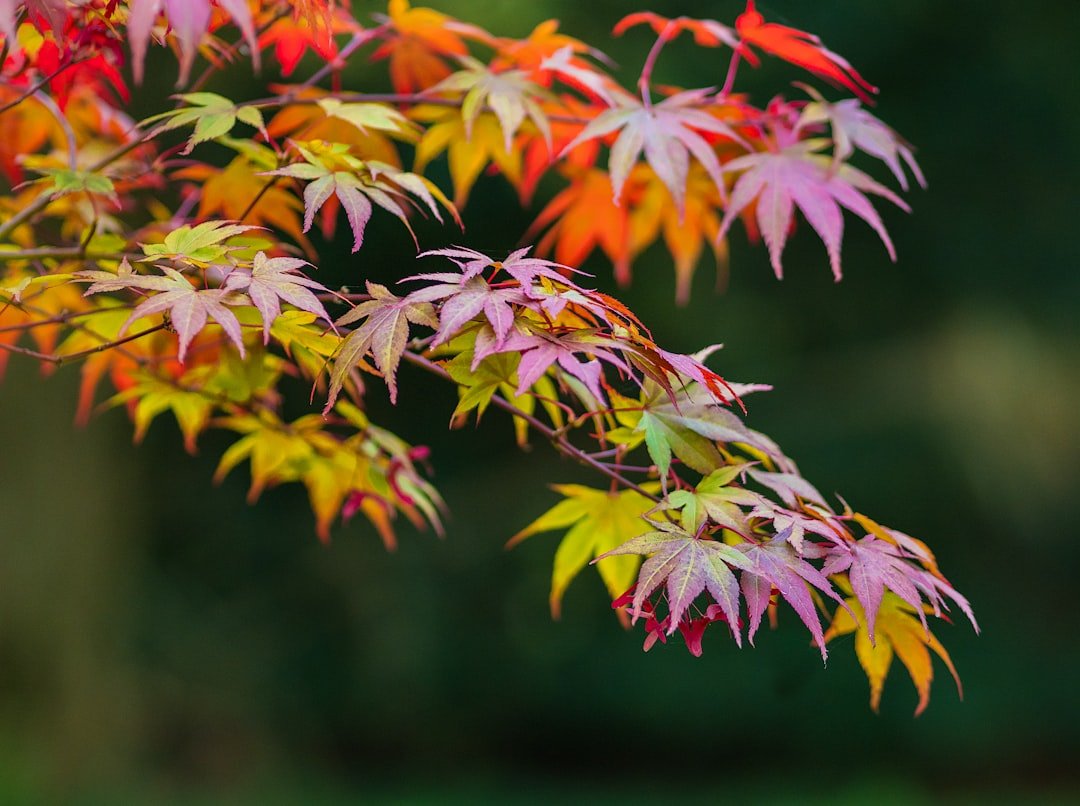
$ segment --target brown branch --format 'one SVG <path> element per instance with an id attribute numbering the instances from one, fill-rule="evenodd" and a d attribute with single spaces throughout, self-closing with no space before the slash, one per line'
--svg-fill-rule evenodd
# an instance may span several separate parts
<path id="1" fill-rule="evenodd" d="M 29 260 L 53 258 L 58 259 L 112 260 L 132 259 L 140 259 L 145 256 L 137 253 L 109 252 L 86 252 L 83 247 L 48 247 L 9 251 L 0 249 L 0 262 L 19 260 Z"/>
<path id="2" fill-rule="evenodd" d="M 163 329 L 164 325 L 160 324 L 134 334 L 130 334 L 122 338 L 111 341 L 106 341 L 99 345 L 69 354 L 60 355 L 43 353 L 26 347 L 0 342 L 0 350 L 23 355 L 58 366 L 62 364 L 82 359 L 109 349 L 115 348 Z"/>
<path id="3" fill-rule="evenodd" d="M 73 66 L 83 61 L 89 57 L 81 57 L 70 61 L 62 65 L 51 73 L 45 76 L 29 87 L 18 97 L 12 100 L 0 107 L 0 115 L 17 106 L 34 95 L 63 72 Z"/>

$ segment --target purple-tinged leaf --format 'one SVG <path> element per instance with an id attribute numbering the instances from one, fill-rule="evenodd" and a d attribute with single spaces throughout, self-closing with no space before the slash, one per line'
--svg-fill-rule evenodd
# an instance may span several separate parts
<path id="1" fill-rule="evenodd" d="M 769 250 L 771 263 L 778 278 L 783 274 L 781 258 L 792 223 L 794 207 L 798 207 L 825 244 L 835 280 L 839 281 L 842 277 L 840 251 L 843 232 L 842 206 L 868 223 L 879 235 L 892 260 L 896 259 L 895 250 L 881 219 L 863 192 L 882 196 L 908 213 L 909 206 L 890 190 L 848 164 L 833 170 L 828 158 L 815 154 L 823 145 L 821 140 L 803 141 L 777 152 L 761 152 L 737 158 L 723 166 L 725 172 L 745 171 L 736 182 L 718 234 L 718 239 L 724 238 L 735 219 L 747 206 L 756 201 L 757 222 Z"/>
<path id="2" fill-rule="evenodd" d="M 649 610 L 645 607 L 647 598 L 665 582 L 669 613 L 668 635 L 674 633 L 696 597 L 706 591 L 722 609 L 737 642 L 741 644 L 741 636 L 738 626 L 738 591 L 731 567 L 751 569 L 751 562 L 741 551 L 716 541 L 700 539 L 671 524 L 659 522 L 654 524 L 658 529 L 635 538 L 597 558 L 628 554 L 648 555 L 640 570 L 631 609 L 634 620 Z"/>
<path id="3" fill-rule="evenodd" d="M 897 548 L 886 542 L 869 535 L 854 543 L 831 545 L 821 572 L 827 576 L 846 570 L 854 594 L 862 606 L 866 619 L 867 632 L 872 646 L 875 642 L 875 623 L 886 587 L 911 607 L 919 616 L 925 629 L 928 629 L 915 577 L 923 572 L 901 557 Z"/>
<path id="4" fill-rule="evenodd" d="M 168 267 L 160 267 L 165 275 L 139 275 L 132 272 L 129 264 L 124 260 L 117 275 L 99 271 L 79 272 L 80 277 L 95 281 L 87 290 L 86 295 L 107 291 L 114 291 L 125 287 L 157 291 L 138 304 L 117 333 L 123 337 L 132 323 L 143 317 L 158 313 L 167 313 L 172 327 L 179 339 L 178 360 L 184 362 L 189 344 L 211 318 L 218 323 L 243 357 L 244 349 L 240 324 L 233 313 L 225 305 L 232 291 L 224 288 L 197 290 L 182 273 Z"/>
<path id="5" fill-rule="evenodd" d="M 827 121 L 830 125 L 834 146 L 834 165 L 843 162 L 858 149 L 884 162 L 905 192 L 909 189 L 909 182 L 901 162 L 905 163 L 920 186 L 926 189 L 927 183 L 909 144 L 894 130 L 864 108 L 858 99 L 846 99 L 833 103 L 826 102 L 814 88 L 804 87 L 816 99 L 803 108 L 800 118 L 800 126 L 811 125 Z"/>
<path id="6" fill-rule="evenodd" d="M 752 642 L 769 600 L 764 586 L 775 587 L 797 614 L 809 630 L 820 649 L 823 660 L 828 659 L 821 623 L 807 585 L 812 585 L 841 605 L 846 606 L 823 574 L 798 555 L 787 541 L 787 534 L 781 533 L 767 543 L 761 544 L 744 543 L 738 546 L 754 564 L 752 573 L 744 573 L 741 578 L 742 589 L 747 600 L 750 617 L 749 637 Z"/>
<path id="7" fill-rule="evenodd" d="M 809 482 L 800 475 L 789 472 L 780 473 L 751 469 L 747 471 L 752 479 L 771 490 L 789 507 L 796 507 L 799 499 L 819 505 L 831 514 L 832 510 L 828 505 L 821 493 Z"/>
<path id="8" fill-rule="evenodd" d="M 271 325 L 281 312 L 280 303 L 284 301 L 300 309 L 317 315 L 330 322 L 330 318 L 322 304 L 311 290 L 326 291 L 324 286 L 299 272 L 300 267 L 310 265 L 305 261 L 293 258 L 269 258 L 261 251 L 256 254 L 251 272 L 241 269 L 234 269 L 227 279 L 224 287 L 229 290 L 245 291 L 262 316 L 264 333 L 264 344 L 269 342 Z"/>
<path id="9" fill-rule="evenodd" d="M 588 124 L 577 137 L 564 148 L 563 154 L 568 153 L 580 144 L 622 130 L 611 149 L 608 166 L 615 204 L 619 205 L 625 183 L 639 155 L 643 152 L 648 163 L 670 192 L 681 215 L 685 206 L 690 155 L 699 162 L 712 180 L 722 198 L 726 197 L 722 168 L 713 148 L 699 132 L 723 136 L 750 149 L 743 139 L 724 122 L 699 108 L 709 101 L 710 90 L 690 90 L 673 95 L 648 108 L 636 101 L 626 100 L 624 106 L 604 111 Z"/>
<path id="10" fill-rule="evenodd" d="M 345 338 L 335 358 L 325 412 L 332 408 L 350 372 L 369 352 L 385 379 L 392 403 L 397 401 L 396 371 L 408 341 L 409 323 L 422 324 L 436 329 L 439 323 L 430 304 L 396 296 L 379 284 L 367 282 L 367 291 L 374 298 L 362 303 L 336 321 L 339 327 L 363 320 L 363 324 Z"/>

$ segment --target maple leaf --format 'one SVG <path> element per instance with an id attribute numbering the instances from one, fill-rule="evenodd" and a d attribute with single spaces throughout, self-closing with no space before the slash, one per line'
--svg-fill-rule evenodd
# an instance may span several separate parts
<path id="1" fill-rule="evenodd" d="M 772 491 L 789 507 L 795 507 L 802 501 L 810 502 L 820 506 L 827 512 L 832 512 L 823 495 L 808 481 L 793 470 L 789 472 L 773 472 L 752 468 L 747 471 L 751 478 Z"/>
<path id="2" fill-rule="evenodd" d="M 66 168 L 54 168 L 42 167 L 33 169 L 39 173 L 43 174 L 43 178 L 33 181 L 44 185 L 44 192 L 49 193 L 53 199 L 75 193 L 84 193 L 104 196 L 119 208 L 120 204 L 113 182 L 107 177 L 97 173 Z"/>
<path id="3" fill-rule="evenodd" d="M 610 106 L 616 105 L 616 97 L 622 90 L 612 78 L 577 56 L 585 48 L 574 44 L 566 44 L 549 55 L 545 55 L 538 65 L 542 77 L 544 73 L 554 74 L 564 83 L 584 94 L 600 100 Z"/>
<path id="4" fill-rule="evenodd" d="M 486 410 L 495 394 L 500 392 L 517 406 L 519 401 L 532 400 L 526 396 L 516 397 L 516 374 L 519 357 L 513 352 L 487 356 L 477 361 L 471 352 L 467 350 L 460 353 L 444 366 L 458 387 L 460 396 L 459 402 L 452 415 L 452 419 L 476 409 L 478 420 Z"/>
<path id="5" fill-rule="evenodd" d="M 869 83 L 845 60 L 837 54 L 825 48 L 818 37 L 797 29 L 774 23 L 766 23 L 761 14 L 757 12 L 754 0 L 748 0 L 746 10 L 736 20 L 736 30 L 741 40 L 737 50 L 751 65 L 758 66 L 760 61 L 750 46 L 756 46 L 791 63 L 801 67 L 851 91 L 865 102 L 870 100 L 870 93 L 877 93 L 878 89 Z"/>
<path id="6" fill-rule="evenodd" d="M 495 259 L 484 253 L 466 247 L 454 246 L 453 247 L 431 250 L 422 253 L 417 257 L 439 256 L 448 258 L 460 268 L 463 280 L 468 280 L 488 269 L 509 274 L 522 288 L 527 295 L 534 284 L 543 279 L 554 281 L 572 287 L 563 272 L 578 272 L 569 266 L 539 258 L 527 257 L 532 247 L 523 247 L 510 253 L 504 259 Z"/>
<path id="7" fill-rule="evenodd" d="M 547 94 L 531 80 L 525 71 L 513 70 L 495 73 L 482 63 L 469 57 L 462 57 L 461 62 L 467 68 L 449 76 L 430 88 L 429 93 L 464 92 L 460 113 L 463 121 L 466 138 L 471 139 L 476 120 L 485 104 L 490 108 L 497 119 L 503 134 L 505 151 L 510 152 L 514 136 L 527 117 L 550 145 L 551 139 L 550 123 L 537 101 Z"/>
<path id="8" fill-rule="evenodd" d="M 0 168 L 13 186 L 23 180 L 23 165 L 26 155 L 35 153 L 48 143 L 57 151 L 62 151 L 66 146 L 63 131 L 56 118 L 46 105 L 36 98 L 29 97 L 6 110 L 0 117 Z M 21 92 L 15 88 L 0 86 L 0 103 L 8 105 L 21 96 Z"/>
<path id="9" fill-rule="evenodd" d="M 835 280 L 841 280 L 840 250 L 843 232 L 843 207 L 854 213 L 875 230 L 892 260 L 896 260 L 895 249 L 878 214 L 864 193 L 871 193 L 885 198 L 906 212 L 910 212 L 908 205 L 894 193 L 854 167 L 844 164 L 834 171 L 827 157 L 815 154 L 824 145 L 820 139 L 798 142 L 778 152 L 761 152 L 737 158 L 724 165 L 725 172 L 744 171 L 734 186 L 718 236 L 723 239 L 736 217 L 755 200 L 758 226 L 769 250 L 771 262 L 777 277 L 781 279 L 783 271 L 781 259 L 793 218 L 793 211 L 796 205 L 825 244 Z"/>
<path id="10" fill-rule="evenodd" d="M 280 94 L 293 93 L 301 102 L 283 107 L 267 124 L 267 133 L 274 138 L 289 136 L 299 140 L 347 144 L 351 154 L 362 160 L 374 160 L 401 168 L 401 158 L 393 140 L 412 142 L 418 139 L 418 126 L 386 104 L 344 103 L 325 97 L 320 89 L 280 85 L 272 85 L 272 89 Z M 274 164 L 266 166 L 267 170 L 278 166 Z"/>
<path id="11" fill-rule="evenodd" d="M 727 464 L 714 443 L 719 442 L 729 446 L 744 445 L 786 468 L 792 466 L 777 444 L 765 435 L 746 426 L 739 416 L 723 405 L 714 394 L 698 383 L 681 384 L 674 400 L 663 387 L 654 382 L 644 384 L 638 401 L 616 397 L 616 419 L 621 428 L 608 433 L 608 437 L 631 447 L 644 443 L 664 482 L 674 456 L 701 474 L 707 475 Z M 731 387 L 742 394 L 760 387 L 744 387 L 736 384 Z"/>
<path id="12" fill-rule="evenodd" d="M 372 55 L 373 60 L 389 58 L 390 77 L 396 93 L 407 94 L 432 87 L 452 72 L 444 59 L 468 55 L 465 39 L 491 44 L 495 44 L 495 38 L 479 27 L 461 22 L 429 8 L 412 8 L 407 0 L 389 0 L 388 16 L 382 18 L 389 24 L 389 31 L 383 34 L 384 42 Z"/>
<path id="13" fill-rule="evenodd" d="M 244 347 L 240 325 L 234 313 L 225 306 L 231 292 L 223 288 L 197 290 L 184 275 L 172 268 L 161 266 L 164 275 L 137 275 L 129 270 L 115 275 L 109 272 L 86 270 L 76 274 L 92 284 L 86 291 L 87 295 L 126 288 L 156 291 L 135 307 L 117 335 L 123 336 L 132 323 L 143 317 L 158 313 L 167 313 L 172 327 L 179 339 L 178 359 L 183 364 L 189 344 L 210 319 L 218 323 L 243 357 Z"/>
<path id="14" fill-rule="evenodd" d="M 856 598 L 846 599 L 847 608 L 838 608 L 832 623 L 824 637 L 826 641 L 854 632 L 856 655 L 869 680 L 871 693 L 870 704 L 874 712 L 878 711 L 884 683 L 895 655 L 907 669 L 919 695 L 914 715 L 919 716 L 928 706 L 933 673 L 930 649 L 943 660 L 952 675 L 962 700 L 963 694 L 962 685 L 956 669 L 948 653 L 935 636 L 915 618 L 912 609 L 899 597 L 887 592 L 883 598 L 876 618 L 878 639 L 874 641 L 871 637 L 860 601 Z M 922 609 L 917 608 L 918 616 L 925 621 Z"/>
<path id="15" fill-rule="evenodd" d="M 0 31 L 10 44 L 17 41 L 16 23 L 18 8 L 24 5 L 28 16 L 34 15 L 45 19 L 54 32 L 62 32 L 65 26 L 65 21 L 69 11 L 69 3 L 65 0 L 0 0 Z"/>
<path id="16" fill-rule="evenodd" d="M 672 524 L 661 522 L 652 522 L 656 530 L 640 535 L 605 553 L 592 562 L 597 562 L 616 555 L 647 555 L 638 575 L 630 612 L 634 621 L 642 614 L 644 601 L 666 581 L 666 596 L 670 617 L 669 635 L 675 632 L 682 618 L 698 595 L 706 591 L 721 608 L 736 640 L 737 645 L 741 646 L 741 632 L 738 627 L 739 591 L 733 567 L 748 572 L 752 566 L 746 555 L 735 548 L 714 540 L 702 539 Z"/>
<path id="17" fill-rule="evenodd" d="M 509 549 L 535 534 L 566 529 L 555 555 L 549 604 L 554 618 L 560 618 L 562 596 L 573 580 L 588 563 L 593 562 L 613 599 L 629 588 L 633 582 L 639 563 L 638 559 L 629 555 L 611 556 L 611 552 L 633 537 L 640 534 L 645 523 L 641 517 L 654 505 L 650 499 L 633 490 L 615 492 L 594 489 L 576 484 L 553 485 L 553 489 L 565 498 L 512 537 L 506 545 Z M 650 483 L 644 486 L 647 491 L 654 492 L 657 485 Z"/>
<path id="18" fill-rule="evenodd" d="M 655 33 L 665 41 L 676 39 L 683 31 L 689 31 L 693 34 L 696 44 L 709 47 L 715 47 L 722 44 L 735 49 L 738 45 L 738 38 L 731 28 L 711 19 L 698 19 L 682 16 L 675 18 L 668 18 L 653 12 L 636 12 L 625 16 L 615 25 L 613 32 L 616 36 L 620 36 L 632 27 L 644 24 L 648 25 Z"/>
<path id="19" fill-rule="evenodd" d="M 167 131 L 193 124 L 195 125 L 182 154 L 189 154 L 196 144 L 226 136 L 230 133 L 238 120 L 257 129 L 265 134 L 265 127 L 261 111 L 255 106 L 239 106 L 226 97 L 210 92 L 196 92 L 175 96 L 187 105 L 158 114 L 144 120 L 141 126 L 161 121 L 160 130 Z"/>
<path id="20" fill-rule="evenodd" d="M 823 574 L 799 555 L 790 544 L 786 533 L 780 533 L 764 544 L 742 543 L 737 546 L 753 564 L 752 570 L 743 574 L 740 581 L 750 620 L 748 636 L 751 643 L 760 624 L 762 616 L 770 603 L 771 592 L 774 587 L 791 606 L 811 633 L 822 654 L 823 662 L 828 657 L 821 625 L 808 585 L 811 585 L 839 603 L 844 604 Z"/>
<path id="21" fill-rule="evenodd" d="M 365 230 L 375 205 L 395 215 L 415 237 L 405 211 L 399 203 L 411 201 L 410 195 L 417 197 L 439 222 L 443 220 L 439 208 L 439 202 L 459 221 L 456 210 L 434 183 L 417 174 L 399 171 L 392 166 L 374 161 L 362 161 L 348 155 L 346 144 L 308 144 L 319 147 L 315 152 L 297 144 L 298 151 L 307 160 L 265 173 L 270 175 L 291 177 L 310 181 L 304 190 L 305 211 L 304 232 L 309 230 L 319 209 L 332 196 L 336 196 L 345 212 L 354 236 L 353 253 L 361 247 Z"/>
<path id="22" fill-rule="evenodd" d="M 754 507 L 761 498 L 751 491 L 732 484 L 748 467 L 745 463 L 717 469 L 702 479 L 693 490 L 676 490 L 667 495 L 657 508 L 681 510 L 681 522 L 684 530 L 696 534 L 706 521 L 744 536 L 750 532 L 743 507 Z"/>
<path id="23" fill-rule="evenodd" d="M 675 94 L 654 105 L 643 105 L 639 102 L 626 100 L 623 106 L 607 110 L 591 121 L 565 149 L 564 154 L 581 143 L 620 131 L 611 149 L 608 164 L 614 201 L 618 204 L 627 178 L 639 155 L 644 152 L 646 160 L 670 192 L 680 213 L 685 207 L 686 188 L 691 154 L 705 170 L 721 195 L 725 195 L 723 173 L 718 157 L 701 132 L 726 138 L 749 148 L 745 142 L 727 123 L 699 108 L 710 101 L 709 90 L 689 90 Z"/>
<path id="24" fill-rule="evenodd" d="M 519 341 L 513 338 L 509 339 L 505 349 L 520 350 L 522 354 L 519 370 L 518 394 L 521 394 L 538 380 L 551 368 L 557 367 L 562 373 L 581 383 L 592 399 L 585 402 L 594 405 L 602 405 L 607 397 L 601 387 L 603 375 L 602 361 L 620 370 L 627 376 L 631 375 L 630 368 L 612 350 L 619 347 L 614 341 L 586 331 L 579 331 L 557 336 L 545 333 L 536 333 Z M 588 358 L 582 361 L 575 353 L 584 353 Z"/>
<path id="25" fill-rule="evenodd" d="M 313 50 L 325 63 L 337 59 L 338 49 L 333 35 L 360 31 L 360 27 L 344 10 L 325 8 L 325 13 L 319 13 L 313 9 L 307 15 L 302 12 L 300 6 L 296 4 L 294 15 L 279 18 L 263 30 L 258 39 L 259 48 L 264 49 L 273 44 L 275 59 L 283 76 L 291 75 L 308 49 Z"/>
<path id="26" fill-rule="evenodd" d="M 514 304 L 524 302 L 525 298 L 521 290 L 516 288 L 494 288 L 481 276 L 469 276 L 465 274 L 437 273 L 417 275 L 406 279 L 436 280 L 440 281 L 411 293 L 408 298 L 417 302 L 430 302 L 441 301 L 438 316 L 438 327 L 432 343 L 433 347 L 448 341 L 476 316 L 483 314 L 491 325 L 496 338 L 496 346 L 501 346 L 509 335 L 515 319 Z"/>
<path id="27" fill-rule="evenodd" d="M 172 230 L 165 235 L 161 244 L 143 244 L 142 248 L 148 258 L 159 258 L 185 261 L 197 265 L 205 266 L 222 261 L 229 252 L 239 248 L 225 243 L 230 239 L 256 228 L 255 226 L 233 223 L 227 221 L 211 220 L 193 226 L 185 225 Z"/>
<path id="28" fill-rule="evenodd" d="M 0 289 L 0 344 L 13 345 L 28 333 L 40 353 L 53 354 L 63 328 L 58 319 L 73 312 L 85 311 L 90 307 L 87 300 L 79 293 L 77 288 L 67 282 L 74 275 L 29 275 L 17 270 L 14 274 L 9 274 L 5 279 L 14 282 L 12 286 Z M 11 353 L 0 349 L 0 377 L 2 377 Z M 42 364 L 43 375 L 55 369 L 55 364 Z M 26 302 L 32 303 L 32 309 L 22 306 Z"/>
<path id="29" fill-rule="evenodd" d="M 421 104 L 409 111 L 410 118 L 428 124 L 416 147 L 414 170 L 421 175 L 436 156 L 446 151 L 454 193 L 453 202 L 459 207 L 464 207 L 474 183 L 487 165 L 492 164 L 516 189 L 522 181 L 522 156 L 518 149 L 507 149 L 498 120 L 491 113 L 481 113 L 474 122 L 470 133 L 466 132 L 464 119 L 456 109 Z"/>
<path id="30" fill-rule="evenodd" d="M 334 118 L 347 122 L 365 135 L 370 130 L 387 132 L 401 139 L 412 141 L 416 139 L 418 127 L 396 109 L 384 103 L 344 103 L 335 98 L 326 97 L 317 99 L 316 106 L 329 118 Z"/>
<path id="31" fill-rule="evenodd" d="M 575 58 L 575 54 L 588 54 L 605 61 L 609 61 L 606 56 L 582 41 L 559 31 L 559 19 L 549 19 L 537 24 L 526 37 L 519 39 L 499 39 L 497 43 L 497 55 L 492 61 L 492 68 L 498 70 L 513 67 L 529 71 L 533 74 L 533 78 L 547 86 L 543 81 L 543 71 L 549 69 L 542 65 L 547 59 L 556 57 L 559 62 L 563 59 L 562 53 L 569 53 L 568 64 L 584 66 L 586 62 Z"/>
<path id="32" fill-rule="evenodd" d="M 923 625 L 927 629 L 918 588 L 912 578 L 917 569 L 901 557 L 897 548 L 868 534 L 856 543 L 830 545 L 822 571 L 829 576 L 846 571 L 854 594 L 861 604 L 866 628 L 871 643 L 875 643 L 875 622 L 886 588 L 890 590 L 920 615 Z"/>
<path id="33" fill-rule="evenodd" d="M 577 174 L 568 186 L 555 195 L 540 212 L 526 234 L 526 239 L 550 226 L 537 244 L 537 253 L 543 255 L 553 255 L 556 261 L 570 265 L 581 265 L 594 249 L 600 248 L 614 265 L 617 280 L 624 285 L 629 273 L 629 265 L 633 256 L 629 228 L 629 203 L 615 204 L 611 196 L 611 179 L 605 171 L 598 169 L 589 169 Z M 628 183 L 632 187 L 636 187 L 635 175 L 645 166 L 635 166 Z"/>
<path id="34" fill-rule="evenodd" d="M 159 14 L 164 13 L 179 44 L 180 54 L 180 73 L 177 85 L 186 84 L 200 42 L 211 22 L 211 0 L 130 0 L 127 31 L 132 53 L 132 64 L 136 83 L 142 83 L 145 57 L 154 24 Z M 217 0 L 217 4 L 239 27 L 250 49 L 254 66 L 258 70 L 260 51 L 250 10 L 246 0 Z"/>
<path id="35" fill-rule="evenodd" d="M 246 292 L 263 318 L 264 344 L 269 342 L 272 324 L 281 313 L 280 303 L 284 301 L 300 309 L 317 315 L 330 322 L 330 318 L 322 304 L 310 289 L 326 292 L 327 288 L 297 271 L 303 266 L 310 265 L 305 261 L 288 257 L 269 258 L 261 251 L 256 254 L 250 271 L 238 267 L 231 272 L 226 280 L 224 289 Z"/>
<path id="36" fill-rule="evenodd" d="M 335 359 L 325 412 L 332 408 L 350 372 L 367 354 L 371 354 L 388 387 L 391 402 L 397 402 L 396 371 L 408 340 L 409 324 L 423 324 L 436 329 L 440 324 L 430 303 L 413 301 L 410 297 L 400 298 L 378 284 L 367 281 L 367 290 L 373 299 L 361 303 L 336 321 L 336 326 L 341 327 L 363 319 L 364 323 L 345 338 Z"/>
<path id="37" fill-rule="evenodd" d="M 835 167 L 853 154 L 856 148 L 884 162 L 905 192 L 909 189 L 908 179 L 900 161 L 906 164 L 920 186 L 927 188 L 927 182 L 914 156 L 911 146 L 894 130 L 864 108 L 857 99 L 845 99 L 835 103 L 828 103 L 814 88 L 806 87 L 806 91 L 815 99 L 803 108 L 799 120 L 799 126 L 811 125 L 827 121 L 830 125 L 834 148 L 833 162 Z"/>
<path id="38" fill-rule="evenodd" d="M 165 379 L 145 375 L 137 384 L 116 395 L 108 401 L 109 406 L 134 401 L 133 419 L 135 424 L 134 441 L 137 445 L 143 440 L 152 421 L 162 412 L 171 411 L 183 436 L 185 450 L 190 454 L 196 453 L 196 437 L 205 429 L 209 422 L 214 409 L 214 402 L 200 391 L 188 391 Z"/>
<path id="39" fill-rule="evenodd" d="M 727 244 L 718 237 L 720 222 L 720 195 L 704 170 L 696 164 L 691 165 L 687 182 L 685 204 L 681 216 L 669 191 L 648 165 L 639 163 L 633 167 L 624 186 L 622 199 L 616 205 L 611 198 L 611 180 L 605 171 L 594 168 L 565 171 L 571 183 L 550 200 L 527 231 L 526 239 L 547 228 L 537 244 L 537 253 L 552 256 L 561 263 L 579 266 L 598 247 L 613 264 L 615 279 L 622 287 L 631 281 L 631 262 L 661 236 L 675 262 L 677 304 L 685 304 L 689 300 L 691 279 L 707 243 L 716 258 L 718 276 L 726 265 Z"/>
<path id="40" fill-rule="evenodd" d="M 318 415 L 307 415 L 285 425 L 272 414 L 264 413 L 259 417 L 248 415 L 226 418 L 218 424 L 244 435 L 222 454 L 214 479 L 217 484 L 235 467 L 246 459 L 250 461 L 252 482 L 248 495 L 249 503 L 254 502 L 265 488 L 297 480 L 305 485 L 316 520 L 316 531 L 323 543 L 328 541 L 330 524 L 339 512 L 357 474 L 357 458 L 354 453 L 342 449 L 337 441 L 323 430 L 323 419 Z M 389 529 L 385 514 L 375 511 L 382 516 L 383 524 L 375 523 L 381 531 Z"/>
<path id="41" fill-rule="evenodd" d="M 692 165 L 687 180 L 684 208 L 679 212 L 666 189 L 652 171 L 643 166 L 642 183 L 636 202 L 630 205 L 628 222 L 631 251 L 635 256 L 660 236 L 673 259 L 676 278 L 675 298 L 678 305 L 689 303 L 693 276 L 706 244 L 710 247 L 714 257 L 719 284 L 726 266 L 727 244 L 719 235 L 721 217 L 719 213 L 721 198 L 715 186 L 699 165 Z M 629 267 L 627 267 L 624 283 L 629 282 Z"/>

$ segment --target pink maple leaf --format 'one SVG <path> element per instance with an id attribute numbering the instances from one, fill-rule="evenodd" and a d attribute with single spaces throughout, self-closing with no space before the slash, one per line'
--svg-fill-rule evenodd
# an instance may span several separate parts
<path id="1" fill-rule="evenodd" d="M 262 316 L 264 333 L 264 344 L 269 342 L 271 325 L 281 312 L 280 305 L 283 301 L 300 309 L 318 315 L 330 323 L 330 318 L 322 304 L 311 290 L 328 291 L 323 285 L 307 277 L 298 271 L 299 267 L 311 264 L 299 259 L 282 257 L 270 259 L 261 251 L 256 254 L 251 271 L 237 268 L 228 276 L 224 286 L 227 290 L 245 291 Z"/>
<path id="2" fill-rule="evenodd" d="M 131 0 L 129 6 L 128 31 L 132 52 L 132 64 L 136 82 L 141 83 L 143 75 L 145 57 L 153 26 L 159 14 L 163 12 L 179 43 L 181 56 L 178 84 L 186 84 L 199 45 L 209 26 L 211 18 L 211 0 Z M 245 0 L 218 0 L 218 4 L 240 28 L 250 50 L 256 70 L 259 64 L 259 49 L 250 8 Z"/>
<path id="3" fill-rule="evenodd" d="M 724 165 L 725 172 L 744 172 L 736 182 L 717 237 L 723 239 L 737 216 L 755 201 L 757 222 L 769 251 L 771 263 L 778 278 L 783 278 L 781 258 L 793 220 L 793 212 L 796 205 L 825 244 L 834 277 L 838 282 L 842 277 L 840 252 L 844 225 L 841 207 L 849 210 L 868 223 L 880 237 L 891 259 L 896 260 L 895 249 L 877 212 L 864 193 L 871 193 L 887 199 L 906 212 L 910 212 L 908 205 L 892 191 L 850 165 L 832 166 L 828 157 L 813 153 L 824 146 L 821 140 L 801 141 L 778 152 L 760 152 L 737 158 Z"/>

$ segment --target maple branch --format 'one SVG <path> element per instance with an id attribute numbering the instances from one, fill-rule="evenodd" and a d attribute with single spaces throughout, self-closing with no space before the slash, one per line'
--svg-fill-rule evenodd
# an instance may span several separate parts
<path id="1" fill-rule="evenodd" d="M 325 64 L 304 82 L 300 86 L 304 88 L 309 88 L 314 86 L 333 71 L 343 69 L 348 58 L 360 47 L 380 35 L 390 27 L 388 22 L 371 29 L 363 29 L 355 33 L 350 40 L 341 50 L 336 57 Z"/>
<path id="2" fill-rule="evenodd" d="M 636 483 L 628 479 L 612 467 L 596 459 L 588 453 L 569 442 L 561 429 L 554 429 L 534 416 L 524 411 L 496 393 L 491 399 L 492 404 L 515 417 L 519 417 L 538 433 L 547 438 L 557 452 L 561 453 L 584 465 L 594 469 L 621 485 L 659 504 L 660 499 Z M 429 359 L 417 353 L 407 351 L 402 354 L 405 360 L 445 380 L 454 381 L 449 373 Z"/>
<path id="3" fill-rule="evenodd" d="M 457 99 L 427 95 L 423 92 L 402 94 L 394 93 L 332 92 L 316 98 L 304 98 L 292 93 L 237 103 L 236 108 L 248 107 L 271 108 L 292 105 L 317 105 L 320 100 L 331 98 L 344 102 L 363 103 L 385 103 L 401 105 L 418 105 L 423 104 L 453 108 L 460 108 L 464 102 L 464 96 Z M 586 125 L 594 119 L 573 115 L 547 114 L 548 120 L 563 123 Z M 485 103 L 479 110 L 487 113 L 495 111 Z"/>
<path id="4" fill-rule="evenodd" d="M 259 190 L 246 207 L 237 220 L 240 223 L 244 223 L 247 218 L 269 190 L 278 183 L 280 177 L 275 176 L 265 183 Z"/>
<path id="5" fill-rule="evenodd" d="M 51 317 L 0 327 L 0 333 L 16 331 L 28 331 L 43 326 L 54 324 L 70 324 L 74 327 L 82 327 L 72 321 L 78 318 L 88 317 L 104 313 L 127 309 L 132 306 L 116 306 L 108 308 L 99 308 L 87 311 L 71 312 L 65 312 Z M 22 303 L 11 302 L 5 303 L 5 308 L 9 303 L 21 308 L 32 308 Z"/>
<path id="6" fill-rule="evenodd" d="M 89 260 L 121 260 L 125 258 L 132 259 L 141 258 L 145 256 L 137 253 L 113 252 L 88 252 L 80 245 L 79 247 L 64 247 L 52 248 L 48 247 L 19 250 L 0 250 L 0 262 L 19 260 L 50 259 L 48 258 L 62 259 L 73 258 Z"/>
<path id="7" fill-rule="evenodd" d="M 35 95 L 54 79 L 67 69 L 86 60 L 86 56 L 69 61 L 49 74 L 40 79 L 28 88 L 18 97 L 0 106 L 0 115 L 17 106 L 29 98 Z"/>
<path id="8" fill-rule="evenodd" d="M 99 345 L 69 354 L 58 355 L 43 353 L 26 347 L 0 342 L 0 350 L 23 355 L 58 366 L 62 364 L 88 357 L 94 354 L 117 347 L 163 329 L 165 324 L 159 324 L 134 334 L 130 334 L 122 338 L 111 341 L 106 341 Z"/>

